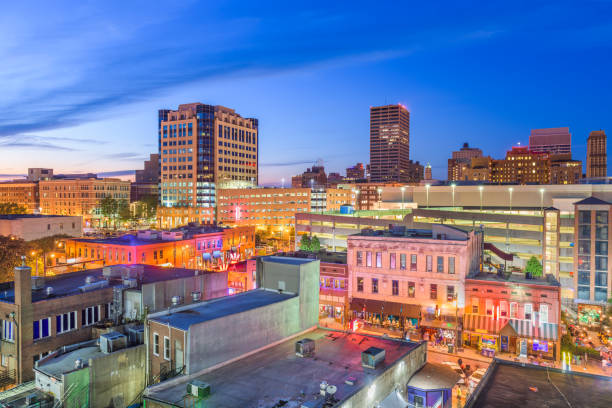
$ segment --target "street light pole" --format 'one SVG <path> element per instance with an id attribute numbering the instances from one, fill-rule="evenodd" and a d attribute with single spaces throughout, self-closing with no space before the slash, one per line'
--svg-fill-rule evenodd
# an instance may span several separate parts
<path id="1" fill-rule="evenodd" d="M 427 184 L 425 185 L 426 189 L 426 207 L 429 208 L 429 196 L 430 184 Z"/>
<path id="2" fill-rule="evenodd" d="M 452 194 L 452 207 L 454 210 L 455 204 L 455 192 L 456 184 L 454 183 L 451 184 Z"/>
<path id="3" fill-rule="evenodd" d="M 512 197 L 513 187 L 509 187 L 508 189 L 509 193 L 509 208 L 511 212 L 512 210 Z"/>
<path id="4" fill-rule="evenodd" d="M 479 189 L 480 197 L 480 210 L 482 213 L 483 207 L 483 192 L 484 186 L 479 186 L 478 189 Z"/>
<path id="5" fill-rule="evenodd" d="M 545 189 L 544 188 L 540 188 L 541 202 L 541 211 L 543 214 L 543 198 Z"/>

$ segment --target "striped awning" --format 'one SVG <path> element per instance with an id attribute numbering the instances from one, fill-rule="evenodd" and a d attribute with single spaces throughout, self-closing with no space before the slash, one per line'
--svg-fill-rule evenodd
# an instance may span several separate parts
<path id="1" fill-rule="evenodd" d="M 533 338 L 545 340 L 551 340 L 555 341 L 558 340 L 558 325 L 550 323 L 533 322 L 529 320 L 510 319 L 508 322 L 520 337 Z"/>
<path id="2" fill-rule="evenodd" d="M 466 314 L 464 317 L 464 324 L 463 329 L 466 331 L 471 331 L 481 333 L 498 334 L 503 326 L 507 323 L 507 319 L 495 319 L 491 316 L 480 315 L 476 314 Z"/>

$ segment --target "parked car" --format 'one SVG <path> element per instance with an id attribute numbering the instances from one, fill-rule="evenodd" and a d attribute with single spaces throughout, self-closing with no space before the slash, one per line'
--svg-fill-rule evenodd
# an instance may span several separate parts
<path id="1" fill-rule="evenodd" d="M 480 368 L 474 372 L 469 378 L 469 385 L 472 390 L 476 388 L 476 387 L 485 375 L 487 369 L 485 368 Z"/>
<path id="2" fill-rule="evenodd" d="M 465 383 L 465 375 L 463 371 L 460 366 L 453 362 L 447 361 L 442 364 L 446 365 L 458 374 L 460 375 L 460 379 L 458 380 L 457 384 L 464 385 Z"/>

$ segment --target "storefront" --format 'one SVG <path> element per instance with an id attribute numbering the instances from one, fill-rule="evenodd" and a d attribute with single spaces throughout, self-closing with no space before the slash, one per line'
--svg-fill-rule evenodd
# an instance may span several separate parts
<path id="1" fill-rule="evenodd" d="M 361 319 L 367 324 L 374 326 L 399 330 L 416 329 L 420 318 L 420 306 L 375 300 L 358 298 L 353 298 L 350 303 L 351 319 Z"/>
<path id="2" fill-rule="evenodd" d="M 465 314 L 464 319 L 463 342 L 464 346 L 474 348 L 486 355 L 493 356 L 496 352 L 503 351 L 500 332 L 507 321 L 506 319 L 496 319 L 491 316 L 487 316 L 472 314 Z M 507 341 L 503 347 L 506 347 Z"/>
<path id="3" fill-rule="evenodd" d="M 549 323 L 539 323 L 527 320 L 510 319 L 507 324 L 502 330 L 502 333 L 507 334 L 510 339 L 514 342 L 513 352 L 520 357 L 532 357 L 550 360 L 554 360 L 558 359 L 558 342 L 559 338 L 558 325 Z"/>
<path id="4" fill-rule="evenodd" d="M 457 327 L 454 321 L 454 316 L 440 316 L 440 318 L 434 320 L 422 319 L 420 323 L 421 327 L 422 337 L 423 340 L 427 340 L 435 343 L 439 345 L 455 345 L 456 341 Z"/>

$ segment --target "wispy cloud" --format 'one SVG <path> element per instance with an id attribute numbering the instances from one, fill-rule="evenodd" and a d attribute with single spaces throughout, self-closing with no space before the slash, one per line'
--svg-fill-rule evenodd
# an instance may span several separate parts
<path id="1" fill-rule="evenodd" d="M 70 142 L 71 144 L 84 142 L 76 139 L 66 138 L 47 138 L 31 135 L 18 135 L 4 138 L 0 138 L 0 146 L 6 149 L 27 149 L 46 150 L 69 151 L 77 151 L 80 150 L 72 146 L 61 144 L 61 142 Z"/>
<path id="2" fill-rule="evenodd" d="M 298 161 L 278 162 L 264 163 L 260 163 L 260 166 L 265 167 L 276 167 L 289 166 L 302 165 L 306 164 L 311 165 L 316 162 L 314 161 L 316 160 L 302 160 Z"/>
<path id="3" fill-rule="evenodd" d="M 127 176 L 131 176 L 135 175 L 135 170 L 118 170 L 116 171 L 111 171 L 98 173 L 98 177 L 116 177 Z"/>
<path id="4" fill-rule="evenodd" d="M 104 155 L 103 157 L 105 158 L 117 160 L 122 160 L 131 161 L 136 160 L 143 161 L 149 158 L 145 155 L 143 153 L 137 152 L 116 152 L 118 153 L 113 153 Z"/>

